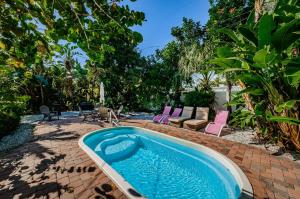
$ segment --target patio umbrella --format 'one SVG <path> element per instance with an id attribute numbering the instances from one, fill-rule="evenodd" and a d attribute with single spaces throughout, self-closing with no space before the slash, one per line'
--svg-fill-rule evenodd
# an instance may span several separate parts
<path id="1" fill-rule="evenodd" d="M 100 84 L 100 104 L 104 105 L 105 100 L 104 95 L 104 85 L 102 81 Z"/>

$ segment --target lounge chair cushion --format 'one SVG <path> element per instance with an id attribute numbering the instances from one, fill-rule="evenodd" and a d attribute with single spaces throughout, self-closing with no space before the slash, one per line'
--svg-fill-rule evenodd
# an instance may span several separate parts
<path id="1" fill-rule="evenodd" d="M 184 107 L 184 109 L 183 109 L 181 117 L 184 117 L 191 118 L 194 108 L 192 107 L 186 107 L 188 106 Z"/>
<path id="2" fill-rule="evenodd" d="M 178 117 L 174 118 L 169 118 L 169 121 L 173 123 L 179 123 L 187 120 L 191 118 L 189 117 Z"/>
<path id="3" fill-rule="evenodd" d="M 204 124 L 208 123 L 207 122 L 207 120 L 201 120 L 191 119 L 193 120 L 188 120 L 183 123 L 186 124 L 190 126 L 196 126 Z"/>
<path id="4" fill-rule="evenodd" d="M 204 120 L 208 121 L 209 108 L 207 107 L 197 107 L 196 112 L 196 114 L 195 119 L 198 120 Z"/>

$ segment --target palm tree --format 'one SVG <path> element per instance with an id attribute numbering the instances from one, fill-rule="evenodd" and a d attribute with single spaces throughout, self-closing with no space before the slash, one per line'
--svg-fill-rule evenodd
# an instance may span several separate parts
<path id="1" fill-rule="evenodd" d="M 71 44 L 69 43 L 65 44 L 67 45 L 62 46 L 62 50 L 61 51 L 63 55 L 63 65 L 65 66 L 66 72 L 66 90 L 67 96 L 71 101 L 71 106 L 72 108 L 74 104 L 73 91 L 73 77 L 72 70 L 74 66 L 75 61 L 74 60 L 74 56 L 80 54 L 80 53 L 73 50 L 77 49 L 77 46 L 71 46 Z"/>

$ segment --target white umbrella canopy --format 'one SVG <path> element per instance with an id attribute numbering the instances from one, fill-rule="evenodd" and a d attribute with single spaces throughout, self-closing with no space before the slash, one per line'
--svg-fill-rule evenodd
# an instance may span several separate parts
<path id="1" fill-rule="evenodd" d="M 104 95 L 104 85 L 102 81 L 100 84 L 100 104 L 104 105 L 105 100 Z"/>

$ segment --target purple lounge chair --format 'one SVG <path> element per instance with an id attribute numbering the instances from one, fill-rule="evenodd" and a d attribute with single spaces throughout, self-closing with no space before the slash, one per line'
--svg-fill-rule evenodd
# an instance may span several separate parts
<path id="1" fill-rule="evenodd" d="M 172 106 L 165 106 L 163 113 L 155 116 L 154 115 L 153 122 L 160 123 L 164 117 L 166 117 L 170 115 L 171 107 Z"/>
<path id="2" fill-rule="evenodd" d="M 210 122 L 206 127 L 204 133 L 208 134 L 212 134 L 217 136 L 219 137 L 221 133 L 223 128 L 226 126 L 227 126 L 227 121 L 229 114 L 229 112 L 227 111 L 219 111 L 216 116 L 214 122 Z"/>
<path id="3" fill-rule="evenodd" d="M 169 118 L 174 118 L 179 117 L 180 113 L 181 115 L 182 109 L 183 108 L 176 108 L 173 112 L 171 116 L 167 116 L 162 119 L 161 122 L 161 123 L 165 124 L 169 124 Z"/>

